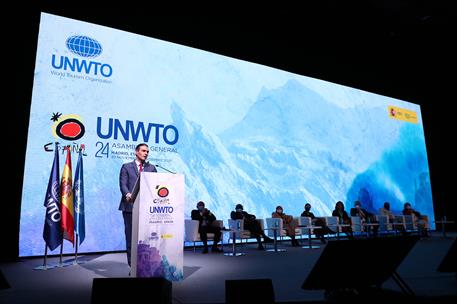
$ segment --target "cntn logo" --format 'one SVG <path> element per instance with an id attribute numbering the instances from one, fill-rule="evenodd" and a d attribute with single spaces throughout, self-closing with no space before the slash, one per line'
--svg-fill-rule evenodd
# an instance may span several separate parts
<path id="1" fill-rule="evenodd" d="M 96 76 L 101 75 L 105 77 L 110 77 L 113 72 L 112 67 L 108 64 L 84 59 L 92 58 L 99 56 L 102 53 L 103 49 L 100 43 L 95 39 L 85 36 L 71 36 L 66 41 L 67 48 L 73 53 L 83 58 L 83 59 L 75 58 L 70 58 L 66 56 L 60 56 L 52 55 L 52 67 L 56 69 L 61 69 L 68 71 L 90 74 Z"/>

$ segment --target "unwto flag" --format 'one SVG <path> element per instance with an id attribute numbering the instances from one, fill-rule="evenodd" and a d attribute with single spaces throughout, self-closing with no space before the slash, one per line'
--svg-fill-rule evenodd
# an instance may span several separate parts
<path id="1" fill-rule="evenodd" d="M 78 161 L 75 174 L 75 179 L 73 188 L 74 196 L 74 210 L 75 228 L 75 232 L 79 239 L 79 245 L 83 242 L 85 238 L 85 228 L 84 205 L 84 190 L 83 167 L 83 161 L 82 148 L 79 153 Z"/>
<path id="2" fill-rule="evenodd" d="M 44 206 L 46 207 L 46 213 L 44 226 L 43 233 L 43 238 L 47 245 L 51 251 L 58 247 L 62 242 L 61 216 L 60 205 L 60 195 L 59 172 L 59 162 L 58 147 L 56 143 L 55 148 L 55 153 L 52 168 L 50 175 L 46 194 L 44 202 Z"/>
<path id="3" fill-rule="evenodd" d="M 74 214 L 73 199 L 72 180 L 72 176 L 71 155 L 69 147 L 65 147 L 66 152 L 67 150 L 67 155 L 62 177 L 61 184 L 61 205 L 62 219 L 61 223 L 63 232 L 63 238 L 68 240 L 74 244 Z"/>

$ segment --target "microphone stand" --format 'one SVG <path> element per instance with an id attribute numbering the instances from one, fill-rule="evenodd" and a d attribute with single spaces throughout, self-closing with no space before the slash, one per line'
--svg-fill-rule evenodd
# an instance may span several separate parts
<path id="1" fill-rule="evenodd" d="M 175 174 L 177 173 L 172 171 L 171 171 L 157 164 L 155 166 L 164 170 L 170 173 Z"/>

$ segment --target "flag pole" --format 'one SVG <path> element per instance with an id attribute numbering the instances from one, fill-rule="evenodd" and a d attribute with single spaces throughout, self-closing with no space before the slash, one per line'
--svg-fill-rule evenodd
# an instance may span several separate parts
<path id="1" fill-rule="evenodd" d="M 50 269 L 57 266 L 54 264 L 48 265 L 47 261 L 48 247 L 52 251 L 58 247 L 58 242 L 62 245 L 61 224 L 61 211 L 59 195 L 60 190 L 59 177 L 59 166 L 58 143 L 56 141 L 54 150 L 47 150 L 45 145 L 45 151 L 54 151 L 54 158 L 44 202 L 44 206 L 46 207 L 44 227 L 43 230 L 43 238 L 45 242 L 44 263 L 43 265 L 35 268 L 35 269 L 44 270 Z"/>
<path id="2" fill-rule="evenodd" d="M 52 265 L 47 265 L 47 253 L 48 247 L 46 243 L 45 245 L 45 251 L 43 264 L 42 266 L 38 266 L 33 269 L 36 270 L 46 270 L 51 269 L 56 267 Z"/>
<path id="3" fill-rule="evenodd" d="M 62 241 L 60 251 L 60 255 L 58 267 L 62 267 L 64 266 L 62 261 L 63 251 L 63 245 L 64 241 L 62 238 Z"/>
<path id="4" fill-rule="evenodd" d="M 44 259 L 44 263 L 43 265 L 46 270 L 47 268 L 47 251 L 48 247 L 47 249 L 47 244 L 45 244 L 45 252 Z"/>
<path id="5" fill-rule="evenodd" d="M 76 245 L 75 248 L 75 258 L 73 264 L 78 264 L 78 260 L 77 262 L 78 256 L 78 236 L 76 233 L 75 240 Z"/>
<path id="6" fill-rule="evenodd" d="M 81 239 L 81 244 L 84 240 L 85 235 L 84 222 L 84 195 L 83 172 L 83 155 L 84 144 L 80 144 L 78 160 L 76 168 L 75 179 L 73 185 L 73 191 L 74 195 L 73 199 L 74 215 L 74 232 L 76 245 L 75 248 L 75 256 L 73 264 L 82 264 L 86 261 L 78 261 L 79 242 Z"/>
<path id="7" fill-rule="evenodd" d="M 58 263 L 57 267 L 66 267 L 71 265 L 72 263 L 68 261 L 69 262 L 63 262 L 63 247 L 64 239 L 62 239 L 62 242 L 60 250 L 59 265 Z"/>

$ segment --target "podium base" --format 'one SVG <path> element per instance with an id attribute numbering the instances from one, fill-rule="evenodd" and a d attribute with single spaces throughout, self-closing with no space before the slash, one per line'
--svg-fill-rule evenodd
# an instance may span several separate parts
<path id="1" fill-rule="evenodd" d="M 268 249 L 264 251 L 271 252 L 284 252 L 287 250 L 285 249 Z"/>
<path id="2" fill-rule="evenodd" d="M 65 262 L 53 264 L 56 266 L 54 267 L 60 268 L 67 267 L 73 265 L 73 262 L 71 261 L 67 262 Z"/>
<path id="3" fill-rule="evenodd" d="M 72 265 L 78 265 L 87 263 L 87 261 L 81 261 L 77 260 L 79 261 L 74 261 L 73 260 Z"/>
<path id="4" fill-rule="evenodd" d="M 224 256 L 236 256 L 234 257 L 238 256 L 242 256 L 246 254 L 244 253 L 224 253 Z"/>
<path id="5" fill-rule="evenodd" d="M 34 267 L 33 270 L 47 270 L 52 269 L 56 267 L 55 265 L 42 265 L 40 266 Z"/>

